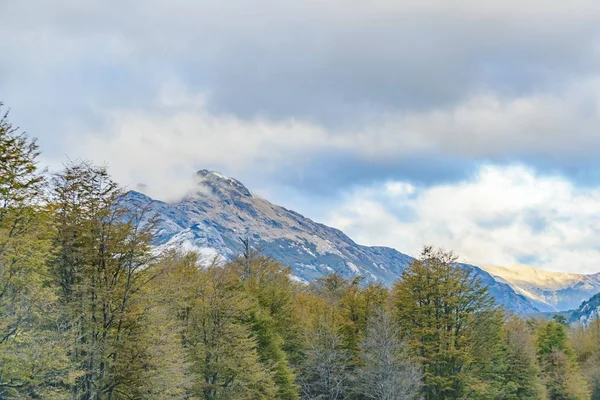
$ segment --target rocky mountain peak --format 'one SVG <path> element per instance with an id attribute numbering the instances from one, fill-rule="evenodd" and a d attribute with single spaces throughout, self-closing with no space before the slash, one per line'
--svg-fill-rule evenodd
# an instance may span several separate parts
<path id="1" fill-rule="evenodd" d="M 216 171 L 211 171 L 203 168 L 196 173 L 197 181 L 197 189 L 195 194 L 201 196 L 211 194 L 219 196 L 234 197 L 242 196 L 247 197 L 252 197 L 251 193 L 242 183 L 235 179 L 227 176 Z"/>

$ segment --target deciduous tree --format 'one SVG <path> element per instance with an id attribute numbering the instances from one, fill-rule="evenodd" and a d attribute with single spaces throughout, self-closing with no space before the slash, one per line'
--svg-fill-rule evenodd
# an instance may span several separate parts
<path id="1" fill-rule="evenodd" d="M 361 395 L 363 399 L 382 400 L 409 400 L 417 397 L 421 384 L 421 368 L 409 353 L 408 345 L 401 337 L 400 331 L 388 312 L 381 310 L 370 315 L 365 337 L 362 342 L 360 355 L 361 363 L 355 374 L 355 392 Z"/>
<path id="2" fill-rule="evenodd" d="M 59 336 L 56 330 L 55 291 L 48 273 L 47 264 L 52 254 L 52 231 L 49 222 L 49 209 L 44 198 L 45 180 L 37 165 L 39 153 L 37 143 L 11 125 L 6 112 L 0 119 L 0 398 L 19 397 L 45 397 L 61 398 L 63 385 L 70 380 L 66 370 L 65 353 L 59 344 Z"/>

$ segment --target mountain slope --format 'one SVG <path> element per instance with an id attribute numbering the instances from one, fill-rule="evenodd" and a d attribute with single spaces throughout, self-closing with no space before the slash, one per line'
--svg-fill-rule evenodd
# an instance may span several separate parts
<path id="1" fill-rule="evenodd" d="M 497 280 L 506 282 L 512 286 L 515 291 L 527 297 L 542 311 L 562 311 L 574 309 L 600 291 L 600 274 L 576 274 L 541 270 L 526 266 L 501 267 L 484 266 L 486 271 L 495 276 Z"/>
<path id="2" fill-rule="evenodd" d="M 594 320 L 600 317 L 600 292 L 592 297 L 588 300 L 584 302 L 575 310 L 571 314 L 569 321 L 571 323 L 578 323 L 587 326 Z"/>
<path id="3" fill-rule="evenodd" d="M 156 214 L 158 218 L 156 246 L 160 248 L 179 247 L 195 250 L 207 255 L 219 255 L 225 258 L 231 258 L 243 251 L 240 237 L 249 238 L 253 246 L 292 268 L 293 277 L 300 281 L 310 281 L 335 271 L 347 277 L 362 275 L 368 279 L 390 285 L 401 275 L 402 270 L 414 259 L 391 248 L 362 246 L 353 241 L 341 231 L 313 221 L 295 212 L 273 204 L 253 194 L 238 181 L 215 172 L 202 170 L 197 173 L 197 185 L 195 191 L 176 203 L 167 203 L 154 200 L 138 192 L 128 192 L 127 201 L 136 206 L 149 208 L 151 214 Z M 474 266 L 463 266 L 472 269 L 489 288 L 500 304 L 516 312 L 533 312 L 538 311 L 525 297 L 517 294 L 509 285 L 497 281 L 488 273 Z"/>

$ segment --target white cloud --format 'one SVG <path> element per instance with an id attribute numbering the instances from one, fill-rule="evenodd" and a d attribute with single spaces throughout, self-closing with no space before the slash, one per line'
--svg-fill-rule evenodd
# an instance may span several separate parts
<path id="1" fill-rule="evenodd" d="M 104 123 L 98 128 L 82 125 L 73 127 L 63 146 L 71 157 L 81 157 L 108 163 L 118 179 L 131 185 L 146 183 L 152 195 L 162 198 L 178 197 L 188 187 L 194 168 L 215 168 L 237 177 L 247 176 L 252 172 L 265 177 L 282 168 L 304 168 L 319 154 L 348 154 L 367 163 L 394 162 L 417 157 L 435 162 L 437 156 L 472 159 L 501 158 L 506 155 L 544 157 L 553 160 L 589 160 L 595 157 L 600 147 L 600 84 L 593 79 L 584 86 L 568 87 L 561 96 L 534 96 L 505 99 L 491 94 L 477 95 L 455 106 L 424 112 L 386 114 L 362 126 L 340 132 L 318 124 L 296 119 L 274 120 L 262 117 L 244 119 L 231 114 L 217 114 L 206 109 L 206 94 L 192 93 L 176 81 L 165 84 L 150 108 L 130 109 L 98 109 L 95 113 Z M 390 183 L 386 190 L 392 193 L 410 193 L 414 188 L 405 184 Z"/>
<path id="2" fill-rule="evenodd" d="M 359 242 L 371 245 L 386 245 L 416 255 L 424 244 L 432 244 L 455 250 L 467 262 L 483 264 L 510 265 L 522 263 L 524 259 L 535 260 L 535 265 L 546 269 L 576 272 L 600 272 L 600 248 L 598 241 L 600 230 L 600 187 L 578 189 L 561 176 L 540 175 L 530 168 L 518 165 L 505 167 L 488 165 L 482 167 L 472 178 L 460 182 L 418 189 L 413 193 L 388 191 L 389 185 L 406 185 L 402 182 L 390 182 L 370 187 L 359 187 L 350 192 L 330 216 L 328 223 L 341 229 Z"/>
<path id="3" fill-rule="evenodd" d="M 65 144 L 79 157 L 90 159 L 98 163 L 106 163 L 116 179 L 128 186 L 133 187 L 139 183 L 145 184 L 150 195 L 163 199 L 174 199 L 187 192 L 194 182 L 192 178 L 195 169 L 206 168 L 224 169 L 227 173 L 236 176 L 251 167 L 266 174 L 293 159 L 318 148 L 320 144 L 328 142 L 328 133 L 319 127 L 292 119 L 278 123 L 258 118 L 248 121 L 240 119 L 232 115 L 213 115 L 204 108 L 204 96 L 191 94 L 179 86 L 171 83 L 157 98 L 156 105 L 152 110 L 98 110 L 105 123 L 101 131 L 79 126 L 73 128 L 70 135 L 65 138 Z"/>

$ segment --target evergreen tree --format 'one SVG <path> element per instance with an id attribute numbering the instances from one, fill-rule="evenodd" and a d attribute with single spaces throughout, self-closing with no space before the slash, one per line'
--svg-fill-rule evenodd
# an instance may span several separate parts
<path id="1" fill-rule="evenodd" d="M 145 371 L 142 389 L 145 393 L 144 398 L 201 398 L 201 395 L 193 395 L 192 386 L 198 387 L 197 380 L 201 378 L 192 374 L 192 370 L 194 359 L 188 339 L 194 333 L 189 321 L 194 312 L 201 280 L 202 266 L 196 253 L 182 251 L 175 249 L 163 253 L 158 261 L 149 267 L 154 277 L 144 289 L 146 307 L 148 307 L 145 324 L 147 328 L 145 332 L 145 343 L 151 347 L 153 354 Z"/>
<path id="2" fill-rule="evenodd" d="M 360 346 L 367 332 L 368 322 L 369 318 L 380 314 L 384 309 L 389 294 L 388 290 L 380 284 L 370 283 L 366 285 L 361 285 L 363 278 L 359 277 L 348 282 L 337 304 L 340 311 L 341 325 L 341 332 L 345 346 L 351 356 L 353 364 L 359 363 L 360 355 Z"/>
<path id="3" fill-rule="evenodd" d="M 537 366 L 536 354 L 531 333 L 522 320 L 516 317 L 507 318 L 499 309 L 488 312 L 488 317 L 479 319 L 474 350 L 474 379 L 475 383 L 472 387 L 472 393 L 476 398 L 495 400 L 538 399 L 542 398 L 541 383 L 539 379 L 539 370 Z"/>
<path id="4" fill-rule="evenodd" d="M 269 400 L 326 399 L 422 399 L 560 400 L 600 399 L 600 322 L 571 330 L 560 316 L 553 321 L 524 320 L 504 315 L 469 269 L 461 267 L 451 253 L 426 247 L 418 260 L 413 261 L 390 292 L 380 284 L 366 283 L 362 277 L 348 279 L 334 273 L 303 287 L 289 281 L 290 269 L 252 249 L 249 240 L 244 240 L 245 255 L 225 265 L 216 258 L 204 266 L 197 254 L 172 251 L 157 255 L 152 249 L 153 217 L 144 209 L 137 209 L 104 168 L 85 163 L 68 164 L 49 184 L 37 165 L 39 151 L 36 142 L 9 124 L 6 114 L 0 120 L 0 399 L 34 398 L 96 400 L 141 399 Z"/>
<path id="5" fill-rule="evenodd" d="M 486 312 L 493 309 L 493 302 L 486 290 L 469 271 L 456 265 L 456 257 L 451 253 L 426 247 L 418 260 L 413 261 L 403 272 L 402 279 L 394 285 L 392 297 L 393 311 L 403 335 L 408 335 L 410 346 L 424 368 L 424 382 L 422 392 L 424 399 L 459 399 L 465 396 L 473 379 L 473 357 L 472 350 L 474 345 L 478 318 L 486 316 Z"/>
<path id="6" fill-rule="evenodd" d="M 505 398 L 508 389 L 506 380 L 508 368 L 506 336 L 503 326 L 503 313 L 499 308 L 479 313 L 478 317 L 474 322 L 473 346 L 470 352 L 472 357 L 472 364 L 470 368 L 470 384 L 468 389 L 469 397 L 492 400 Z"/>
<path id="7" fill-rule="evenodd" d="M 313 282 L 309 286 L 309 291 L 316 294 L 325 299 L 338 310 L 338 315 L 340 327 L 340 332 L 344 345 L 350 356 L 352 365 L 358 363 L 360 343 L 364 337 L 367 327 L 368 316 L 374 315 L 383 310 L 389 295 L 388 289 L 379 284 L 371 283 L 365 284 L 363 276 L 358 276 L 351 279 L 347 279 L 336 273 L 332 273 Z"/>

